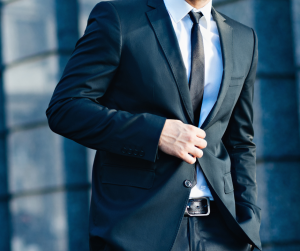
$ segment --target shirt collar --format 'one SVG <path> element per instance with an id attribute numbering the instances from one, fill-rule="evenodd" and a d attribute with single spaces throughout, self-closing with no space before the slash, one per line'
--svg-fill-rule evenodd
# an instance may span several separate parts
<path id="1" fill-rule="evenodd" d="M 211 15 L 212 1 L 209 1 L 205 6 L 200 9 L 195 9 L 184 0 L 164 0 L 165 5 L 167 9 L 173 20 L 177 23 L 182 19 L 192 10 L 196 12 L 197 12 L 201 11 L 203 14 L 205 18 L 208 25 L 209 25 L 211 19 Z"/>

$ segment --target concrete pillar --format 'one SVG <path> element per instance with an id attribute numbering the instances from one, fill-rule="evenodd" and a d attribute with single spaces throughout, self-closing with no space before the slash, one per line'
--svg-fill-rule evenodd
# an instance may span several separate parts
<path id="1" fill-rule="evenodd" d="M 10 251 L 11 224 L 9 209 L 9 198 L 8 181 L 7 158 L 7 152 L 6 131 L 5 120 L 4 103 L 5 99 L 4 98 L 2 77 L 0 75 L 0 220 L 1 224 L 0 233 L 0 250 Z"/>
<path id="2" fill-rule="evenodd" d="M 300 9 L 300 0 L 292 0 L 291 7 L 291 15 L 293 27 L 294 47 L 295 63 L 297 75 L 296 76 L 297 85 L 298 91 L 297 89 L 298 99 L 298 109 L 299 125 L 300 123 L 300 15 L 299 17 Z M 299 128 L 299 134 L 300 132 L 300 126 Z"/>
<path id="3" fill-rule="evenodd" d="M 82 146 L 68 139 L 63 139 L 64 163 L 64 167 L 65 183 L 67 188 L 66 195 L 66 210 L 68 229 L 68 250 L 77 251 L 85 251 L 89 250 L 88 245 L 88 221 L 89 199 L 89 188 L 88 177 L 87 156 L 86 149 Z M 59 59 L 60 75 L 61 75 L 69 57 L 70 56 L 79 37 L 78 16 L 78 2 L 75 0 L 56 0 L 56 10 L 57 32 Z"/>
<path id="4" fill-rule="evenodd" d="M 294 58 L 290 1 L 284 0 L 267 1 L 261 0 L 254 0 L 255 27 L 259 42 L 259 62 L 255 95 L 255 121 L 256 131 L 255 140 L 257 144 L 257 178 L 260 194 L 258 203 L 262 210 L 262 218 L 261 235 L 265 251 L 291 251 L 300 249 L 300 220 L 299 211 L 300 201 L 296 199 L 300 188 L 300 158 L 299 117 L 297 99 L 298 90 L 297 85 Z"/>
<path id="5" fill-rule="evenodd" d="M 3 83 L 3 68 L 1 68 L 0 79 L 0 220 L 1 224 L 0 233 L 0 250 L 4 250 L 7 251 L 11 250 L 10 244 L 11 236 L 11 219 L 9 209 L 9 196 L 8 181 L 7 148 L 6 135 L 5 103 L 5 99 Z M 2 25 L 1 21 L 2 19 L 0 15 L 0 49 L 2 48 L 2 39 L 1 35 L 2 35 L 1 29 Z M 0 61 L 0 65 L 3 65 L 2 54 L 2 50 L 0 50 Z M 1 3 L 0 6 L 1 9 Z"/>

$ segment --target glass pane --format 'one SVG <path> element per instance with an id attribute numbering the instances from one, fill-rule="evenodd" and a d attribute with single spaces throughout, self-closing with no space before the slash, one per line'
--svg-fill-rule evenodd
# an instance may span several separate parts
<path id="1" fill-rule="evenodd" d="M 61 193 L 47 194 L 36 196 L 30 196 L 13 199 L 10 204 L 12 217 L 12 251 L 67 251 L 67 229 L 64 198 L 64 192 L 59 192 Z"/>
<path id="2" fill-rule="evenodd" d="M 87 20 L 91 11 L 97 3 L 101 2 L 101 0 L 79 0 L 79 18 L 80 32 L 80 36 L 82 36 L 85 30 L 87 24 Z"/>
<path id="3" fill-rule="evenodd" d="M 2 36 L 3 40 L 3 51 L 4 63 L 6 64 L 28 56 L 33 55 L 55 49 L 56 47 L 55 15 L 54 8 L 54 0 L 22 0 L 3 5 L 2 11 L 3 15 L 3 32 Z"/>
<path id="4" fill-rule="evenodd" d="M 47 108 L 54 89 L 57 83 L 58 77 L 58 63 L 56 55 L 47 58 L 29 62 L 25 64 L 21 64 L 17 66 L 9 68 L 5 71 L 4 79 L 6 96 L 6 106 L 7 122 L 8 126 L 18 125 L 26 123 L 31 123 L 35 121 L 45 121 L 46 117 L 45 112 Z"/>
<path id="5" fill-rule="evenodd" d="M 62 152 L 62 137 L 55 134 L 46 126 L 40 128 L 12 133 L 8 138 L 8 154 L 10 190 L 12 193 L 29 190 L 52 187 L 62 185 L 64 180 L 62 163 L 63 159 Z"/>

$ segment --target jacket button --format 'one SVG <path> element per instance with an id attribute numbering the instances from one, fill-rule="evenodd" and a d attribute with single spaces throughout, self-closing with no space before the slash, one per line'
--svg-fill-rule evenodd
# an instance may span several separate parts
<path id="1" fill-rule="evenodd" d="M 192 187 L 192 182 L 189 180 L 185 180 L 184 183 L 185 187 L 190 188 Z"/>
<path id="2" fill-rule="evenodd" d="M 122 148 L 122 153 L 125 154 L 127 153 L 127 148 L 125 147 Z"/>
<path id="3" fill-rule="evenodd" d="M 136 157 L 138 154 L 138 150 L 136 149 L 135 148 L 133 153 Z"/>
<path id="4" fill-rule="evenodd" d="M 130 155 L 132 154 L 132 150 L 133 149 L 129 148 L 127 153 Z"/>
<path id="5" fill-rule="evenodd" d="M 139 156 L 143 157 L 145 153 L 143 150 L 141 150 Z"/>

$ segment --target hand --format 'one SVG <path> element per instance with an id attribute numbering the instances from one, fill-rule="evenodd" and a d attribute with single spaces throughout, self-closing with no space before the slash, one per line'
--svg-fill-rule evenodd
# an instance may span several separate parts
<path id="1" fill-rule="evenodd" d="M 185 161 L 190 164 L 194 164 L 196 161 L 196 157 L 201 158 L 203 155 L 203 151 L 200 149 L 204 149 L 207 145 L 207 143 L 204 139 L 206 135 L 204 131 L 201 129 L 192 125 L 185 124 L 179 120 L 175 120 L 167 119 L 161 134 L 158 145 L 159 149 L 167 154 L 175 156 Z"/>

